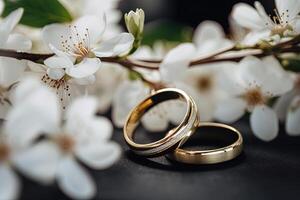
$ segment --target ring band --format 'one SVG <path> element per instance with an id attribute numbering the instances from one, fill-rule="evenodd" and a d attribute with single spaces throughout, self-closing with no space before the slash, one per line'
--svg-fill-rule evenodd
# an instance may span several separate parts
<path id="1" fill-rule="evenodd" d="M 152 157 L 162 155 L 167 153 L 168 151 L 173 150 L 179 146 L 181 142 L 187 138 L 197 129 L 198 123 L 198 119 L 197 108 L 195 103 L 190 96 L 183 91 L 178 89 L 172 88 L 162 89 L 157 91 L 153 94 L 149 96 L 137 105 L 130 113 L 128 117 L 124 126 L 124 137 L 126 142 L 131 149 L 133 151 L 137 154 L 148 157 Z M 172 100 L 177 100 L 186 101 L 187 107 L 186 113 L 182 121 L 179 125 L 168 132 L 165 137 L 157 141 L 151 143 L 145 144 L 139 144 L 134 142 L 133 137 L 136 129 L 143 115 L 149 110 L 156 105 L 165 101 Z"/>
<path id="2" fill-rule="evenodd" d="M 205 122 L 207 123 L 201 122 L 198 126 L 199 128 L 204 127 L 212 127 L 221 129 L 225 129 L 231 133 L 235 135 L 235 139 L 234 143 L 224 147 L 210 150 L 186 150 L 182 148 L 183 143 L 181 143 L 181 146 L 176 149 L 171 153 L 167 155 L 167 157 L 173 160 L 184 163 L 191 164 L 214 164 L 224 162 L 233 159 L 239 155 L 242 151 L 243 145 L 243 141 L 242 136 L 239 131 L 232 127 L 224 124 Z"/>

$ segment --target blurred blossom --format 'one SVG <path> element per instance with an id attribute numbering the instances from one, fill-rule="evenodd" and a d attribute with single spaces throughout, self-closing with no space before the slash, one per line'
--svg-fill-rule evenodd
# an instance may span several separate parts
<path id="1" fill-rule="evenodd" d="M 274 110 L 267 105 L 268 101 L 269 100 L 274 97 L 280 96 L 291 90 L 293 86 L 293 81 L 290 75 L 282 69 L 279 62 L 274 57 L 270 56 L 266 57 L 261 60 L 255 57 L 245 57 L 235 68 L 225 70 L 227 74 L 227 79 L 224 77 L 222 85 L 228 94 L 231 94 L 231 97 L 219 103 L 216 113 L 216 118 L 224 122 L 232 122 L 237 120 L 244 114 L 246 109 L 252 113 L 250 117 L 250 125 L 255 135 L 262 140 L 269 141 L 273 139 L 277 136 L 279 127 L 278 122 L 278 118 Z"/>
<path id="2" fill-rule="evenodd" d="M 119 23 L 122 18 L 122 14 L 120 10 L 118 10 L 118 5 L 120 1 L 121 0 L 60 0 L 61 3 L 70 11 L 73 16 L 73 17 L 78 18 L 85 15 L 95 15 L 100 16 L 104 13 L 106 15 L 107 23 L 107 27 L 104 33 L 104 39 L 107 39 L 112 37 L 116 35 L 117 34 L 122 32 L 122 29 Z"/>
<path id="3" fill-rule="evenodd" d="M 299 125 L 300 117 L 299 111 L 300 106 L 299 102 L 300 92 L 300 79 L 298 74 L 293 74 L 294 80 L 294 86 L 293 90 L 285 94 L 278 98 L 274 105 L 274 108 L 279 118 L 282 122 L 286 121 L 286 126 L 285 126 L 287 134 L 294 136 L 300 135 L 300 129 Z"/>
<path id="4" fill-rule="evenodd" d="M 95 83 L 88 86 L 88 93 L 97 96 L 99 104 L 98 109 L 99 113 L 104 113 L 108 111 L 111 106 L 113 99 L 113 97 L 117 89 L 128 77 L 128 71 L 122 67 L 118 65 L 105 63 L 101 68 L 95 75 L 96 79 Z"/>
<path id="5" fill-rule="evenodd" d="M 25 73 L 37 76 L 40 80 L 40 81 L 50 88 L 54 90 L 57 96 L 61 102 L 61 107 L 64 111 L 70 103 L 77 97 L 84 95 L 86 90 L 87 85 L 93 84 L 95 81 L 95 76 L 93 75 L 83 78 L 72 78 L 67 76 L 62 68 L 55 69 L 48 66 L 28 61 L 27 63 L 30 70 Z"/>
<path id="6" fill-rule="evenodd" d="M 217 52 L 224 49 L 232 47 L 234 43 L 226 37 L 223 29 L 220 24 L 217 23 L 213 21 L 205 21 L 200 24 L 199 24 L 194 33 L 193 40 L 194 44 L 196 45 L 197 51 L 196 58 L 207 56 L 208 56 L 213 53 Z"/>
<path id="7" fill-rule="evenodd" d="M 2 57 L 0 57 L 0 119 L 5 119 L 6 115 L 8 111 L 11 107 L 12 106 L 11 97 L 12 92 L 15 86 L 24 73 L 26 66 L 26 61 L 21 61 L 14 58 Z"/>
<path id="8" fill-rule="evenodd" d="M 31 49 L 32 45 L 32 43 L 28 38 L 21 34 L 17 33 L 12 33 L 19 22 L 23 14 L 23 8 L 20 8 L 12 12 L 5 18 L 0 22 L 0 45 L 1 49 L 20 50 L 27 51 Z"/>
<path id="9" fill-rule="evenodd" d="M 5 124 L 5 133 L 14 138 L 15 145 L 23 148 L 28 147 L 17 154 L 14 163 L 19 171 L 28 177 L 38 182 L 46 184 L 52 183 L 56 179 L 60 188 L 69 196 L 76 199 L 83 199 L 92 198 L 96 193 L 96 187 L 94 182 L 86 170 L 79 164 L 75 158 L 77 158 L 91 168 L 96 169 L 104 169 L 112 165 L 120 156 L 121 150 L 117 144 L 109 140 L 112 133 L 112 126 L 109 120 L 95 115 L 98 106 L 96 98 L 90 97 L 82 97 L 75 100 L 67 110 L 64 116 L 62 116 L 56 96 L 52 91 L 35 79 L 24 79 L 16 90 L 15 99 L 15 107 L 8 115 Z M 43 134 L 46 138 L 37 142 L 33 142 Z M 62 117 L 66 118 L 66 121 L 62 121 Z"/>

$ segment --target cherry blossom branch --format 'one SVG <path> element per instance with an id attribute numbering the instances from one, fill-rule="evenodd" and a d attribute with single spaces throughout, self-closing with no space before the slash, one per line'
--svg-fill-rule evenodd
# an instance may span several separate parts
<path id="1" fill-rule="evenodd" d="M 288 41 L 269 47 L 264 49 L 259 46 L 244 47 L 242 48 L 235 46 L 222 50 L 206 57 L 203 57 L 193 61 L 190 64 L 191 67 L 197 65 L 213 63 L 219 62 L 230 61 L 238 62 L 246 56 L 253 55 L 251 56 L 262 57 L 270 55 L 276 55 L 280 53 L 286 53 L 290 52 L 295 53 L 300 53 L 300 47 L 296 45 L 300 43 L 300 34 L 294 38 Z M 103 62 L 119 64 L 129 69 L 133 69 L 134 67 L 152 70 L 159 70 L 159 64 L 163 61 L 159 60 L 138 60 L 129 58 L 109 57 L 102 57 L 100 58 Z M 37 62 L 42 62 L 46 59 L 54 55 L 55 54 L 47 54 L 31 53 L 0 49 L 0 56 L 11 57 L 19 59 L 23 59 L 32 61 Z M 251 50 L 251 51 L 241 55 L 240 52 L 242 50 Z M 236 53 L 231 53 L 230 57 L 225 54 L 229 52 L 238 52 Z"/>

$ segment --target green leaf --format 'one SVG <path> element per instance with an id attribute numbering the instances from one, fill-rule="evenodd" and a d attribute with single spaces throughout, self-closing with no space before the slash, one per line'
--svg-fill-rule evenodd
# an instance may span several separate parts
<path id="1" fill-rule="evenodd" d="M 280 61 L 285 70 L 296 72 L 300 72 L 300 57 L 299 55 L 291 58 L 288 58 L 280 59 Z"/>
<path id="2" fill-rule="evenodd" d="M 3 16 L 6 16 L 11 12 L 21 7 L 24 8 L 24 14 L 22 18 L 20 23 L 26 25 L 34 27 L 42 27 L 49 24 L 54 23 L 61 23 L 68 22 L 72 21 L 72 17 L 65 7 L 64 6 L 56 0 L 13 0 L 15 1 L 9 0 L 4 0 L 5 4 L 4 10 L 3 12 Z"/>
<path id="3" fill-rule="evenodd" d="M 142 44 L 147 45 L 153 45 L 156 41 L 161 40 L 159 41 L 174 42 L 190 42 L 192 39 L 192 28 L 183 25 L 175 22 L 169 21 L 156 21 L 145 25 L 144 38 L 143 36 Z"/>

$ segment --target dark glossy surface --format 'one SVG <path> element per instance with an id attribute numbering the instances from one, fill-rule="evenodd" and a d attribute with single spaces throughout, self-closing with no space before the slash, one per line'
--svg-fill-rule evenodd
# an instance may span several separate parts
<path id="1" fill-rule="evenodd" d="M 124 150 L 124 154 L 121 160 L 108 170 L 104 171 L 91 171 L 97 183 L 98 190 L 97 199 L 126 199 L 130 200 L 135 199 L 170 199 L 174 200 L 179 199 L 191 200 L 200 199 L 247 199 L 251 200 L 282 199 L 298 199 L 300 196 L 300 137 L 289 137 L 282 133 L 275 141 L 268 143 L 262 142 L 255 138 L 250 132 L 246 119 L 235 124 L 234 127 L 238 128 L 243 134 L 245 142 L 244 153 L 236 159 L 222 164 L 207 166 L 188 166 L 170 162 L 163 157 L 153 160 L 144 159 L 131 153 L 123 140 L 121 130 L 115 130 L 113 138 L 121 144 Z M 56 186 L 46 187 L 39 185 L 24 179 L 24 188 L 22 199 L 26 200 L 41 199 L 45 200 L 62 199 L 67 199 Z"/>

